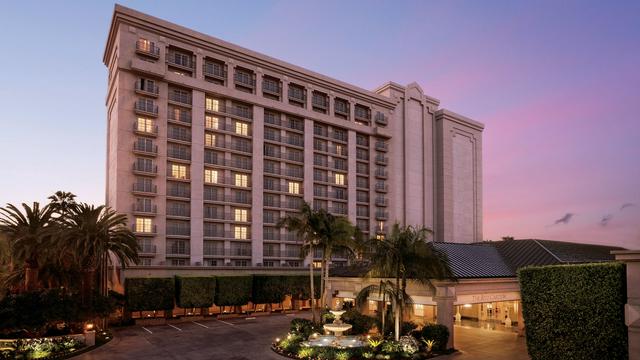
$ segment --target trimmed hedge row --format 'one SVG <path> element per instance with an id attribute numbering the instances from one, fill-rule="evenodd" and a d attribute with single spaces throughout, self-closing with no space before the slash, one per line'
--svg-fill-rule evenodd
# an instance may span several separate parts
<path id="1" fill-rule="evenodd" d="M 127 310 L 136 311 L 172 310 L 175 304 L 182 308 L 209 307 L 213 305 L 222 306 L 241 306 L 251 302 L 258 304 L 275 303 L 282 302 L 287 295 L 291 295 L 294 300 L 305 300 L 309 298 L 309 277 L 302 275 L 250 275 L 248 276 L 187 277 L 177 276 L 173 278 L 126 278 L 125 283 L 125 293 Z M 314 276 L 314 282 L 316 297 L 320 297 L 320 276 Z"/>
<path id="2" fill-rule="evenodd" d="M 528 352 L 533 360 L 562 359 L 628 359 L 628 342 L 627 331 L 624 321 L 624 305 L 626 301 L 626 286 L 625 265 L 617 263 L 600 264 L 564 265 L 523 268 L 518 273 L 521 291 Z"/>

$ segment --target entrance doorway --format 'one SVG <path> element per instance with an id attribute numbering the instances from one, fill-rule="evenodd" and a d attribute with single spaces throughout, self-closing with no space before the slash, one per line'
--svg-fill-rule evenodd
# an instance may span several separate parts
<path id="1" fill-rule="evenodd" d="M 517 332 L 518 328 L 518 319 L 521 319 L 521 304 L 517 299 L 512 301 L 502 301 L 455 305 L 455 324 L 460 325 L 481 328 L 491 330 L 497 330 L 513 332 Z"/>

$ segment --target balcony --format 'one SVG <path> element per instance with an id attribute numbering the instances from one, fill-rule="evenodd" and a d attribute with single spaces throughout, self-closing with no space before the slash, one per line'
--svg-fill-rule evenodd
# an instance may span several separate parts
<path id="1" fill-rule="evenodd" d="M 167 59 L 166 62 L 171 66 L 172 66 L 186 70 L 191 71 L 195 70 L 195 63 L 192 55 L 177 51 L 171 49 L 167 55 Z"/>
<path id="2" fill-rule="evenodd" d="M 135 183 L 134 182 L 132 191 L 135 193 L 141 193 L 145 195 L 150 194 L 156 194 L 157 192 L 157 186 L 155 185 L 146 184 L 142 183 Z"/>
<path id="3" fill-rule="evenodd" d="M 203 73 L 205 77 L 209 77 L 216 78 L 223 81 L 226 80 L 227 74 L 226 70 L 224 69 L 224 65 L 216 62 L 205 61 L 203 65 Z"/>
<path id="4" fill-rule="evenodd" d="M 166 255 L 169 256 L 189 256 L 190 254 L 190 246 L 187 244 L 180 245 L 176 244 L 168 244 L 166 251 Z"/>
<path id="5" fill-rule="evenodd" d="M 286 152 L 281 154 L 281 158 L 291 161 L 303 163 L 304 162 L 304 158 L 303 154 L 296 152 Z"/>
<path id="6" fill-rule="evenodd" d="M 225 251 L 224 247 L 216 246 L 218 247 L 211 246 L 207 246 L 207 244 L 206 243 L 203 250 L 204 250 L 203 256 L 216 256 L 221 257 L 225 256 Z"/>
<path id="7" fill-rule="evenodd" d="M 356 104 L 354 111 L 354 116 L 356 121 L 361 121 L 366 122 L 368 123 L 371 119 L 371 113 L 369 108 L 363 106 L 357 105 Z"/>
<path id="8" fill-rule="evenodd" d="M 139 153 L 145 155 L 156 155 L 158 151 L 158 147 L 159 146 L 146 143 L 134 142 L 133 146 L 133 150 L 135 153 Z"/>
<path id="9" fill-rule="evenodd" d="M 328 108 L 328 100 L 326 95 L 314 93 L 312 96 L 312 107 L 325 112 Z"/>
<path id="10" fill-rule="evenodd" d="M 375 177 L 378 178 L 383 179 L 387 179 L 388 175 L 387 171 L 386 171 L 382 169 L 376 169 L 375 173 Z"/>
<path id="11" fill-rule="evenodd" d="M 285 139 L 286 144 L 299 147 L 304 147 L 304 140 L 302 137 L 294 136 L 287 136 Z"/>
<path id="12" fill-rule="evenodd" d="M 388 205 L 388 199 L 381 197 L 376 197 L 375 204 L 377 206 L 383 207 L 387 207 Z"/>
<path id="13" fill-rule="evenodd" d="M 157 136 L 158 132 L 158 126 L 154 125 L 136 120 L 134 124 L 133 130 L 135 133 L 147 136 Z"/>
<path id="14" fill-rule="evenodd" d="M 262 85 L 262 90 L 264 94 L 272 95 L 273 96 L 280 97 L 281 93 L 281 87 L 279 82 L 275 80 L 268 79 L 264 79 Z"/>
<path id="15" fill-rule="evenodd" d="M 170 147 L 167 152 L 167 157 L 169 158 L 181 160 L 190 161 L 191 159 L 191 151 L 189 151 L 182 149 L 178 149 L 172 148 Z"/>
<path id="16" fill-rule="evenodd" d="M 188 92 L 180 91 L 170 91 L 168 95 L 168 100 L 172 102 L 177 103 L 181 105 L 191 106 L 192 104 L 192 96 Z"/>
<path id="17" fill-rule="evenodd" d="M 139 39 L 136 43 L 136 53 L 156 59 L 158 59 L 160 55 L 160 48 L 155 45 L 155 43 L 143 39 Z"/>
<path id="18" fill-rule="evenodd" d="M 192 119 L 191 112 L 189 111 L 180 111 L 180 109 L 174 108 L 173 111 L 170 108 L 168 111 L 167 118 L 169 121 L 178 122 L 182 124 L 190 124 L 192 123 Z"/>
<path id="19" fill-rule="evenodd" d="M 144 95 L 153 97 L 157 97 L 159 94 L 159 88 L 153 81 L 145 80 L 146 81 L 137 80 L 135 84 L 135 92 Z"/>
<path id="20" fill-rule="evenodd" d="M 334 214 L 341 215 L 347 215 L 347 211 L 346 207 L 340 207 L 334 206 L 329 208 L 329 212 Z"/>
<path id="21" fill-rule="evenodd" d="M 299 87 L 292 84 L 289 86 L 288 95 L 288 100 L 296 102 L 302 104 L 306 104 L 306 96 L 305 91 L 303 87 Z"/>
<path id="22" fill-rule="evenodd" d="M 345 142 L 345 144 L 348 140 L 348 136 L 346 132 L 341 132 L 333 131 L 331 135 L 332 139 L 342 142 Z"/>
<path id="23" fill-rule="evenodd" d="M 247 119 L 251 119 L 253 118 L 252 113 L 252 109 L 245 107 L 235 106 L 235 105 L 230 108 L 229 108 L 227 112 L 228 114 Z"/>
<path id="24" fill-rule="evenodd" d="M 189 199 L 191 196 L 190 190 L 178 188 L 168 188 L 167 191 L 167 197 L 173 197 L 185 199 Z"/>
<path id="25" fill-rule="evenodd" d="M 152 226 L 146 228 L 142 228 L 138 229 L 136 226 L 136 224 L 132 224 L 131 227 L 131 231 L 137 236 L 152 236 L 156 235 L 157 231 L 156 230 L 156 225 L 152 225 Z"/>
<path id="26" fill-rule="evenodd" d="M 387 117 L 382 113 L 381 112 L 377 112 L 375 118 L 375 123 L 382 126 L 386 126 L 388 124 Z"/>
<path id="27" fill-rule="evenodd" d="M 134 162 L 133 165 L 133 169 L 134 173 L 139 173 L 145 175 L 153 175 L 153 176 L 157 175 L 157 165 L 150 165 Z"/>
<path id="28" fill-rule="evenodd" d="M 388 163 L 388 158 L 383 155 L 379 154 L 378 156 L 377 154 L 375 160 L 376 164 L 383 165 L 387 165 Z"/>
<path id="29" fill-rule="evenodd" d="M 229 202 L 238 204 L 249 205 L 253 202 L 250 196 L 240 196 L 236 194 L 237 195 L 231 195 L 226 197 L 226 201 Z"/>
<path id="30" fill-rule="evenodd" d="M 280 257 L 281 252 L 280 249 L 269 248 L 265 248 L 263 251 L 263 256 L 266 257 Z"/>
<path id="31" fill-rule="evenodd" d="M 134 109 L 137 114 L 152 116 L 157 117 L 158 115 L 158 106 L 152 101 L 145 99 L 140 99 L 134 104 Z"/>
<path id="32" fill-rule="evenodd" d="M 304 178 L 304 172 L 303 170 L 293 169 L 286 169 L 285 175 L 289 177 L 302 178 Z"/>
<path id="33" fill-rule="evenodd" d="M 388 220 L 388 212 L 379 210 L 377 210 L 376 213 L 376 220 L 383 221 Z"/>
<path id="34" fill-rule="evenodd" d="M 376 141 L 375 148 L 376 150 L 386 152 L 388 151 L 388 143 L 381 141 Z"/>
<path id="35" fill-rule="evenodd" d="M 347 102 L 343 101 L 335 101 L 335 108 L 334 110 L 335 114 L 343 116 L 348 118 L 349 114 L 349 105 Z"/>
<path id="36" fill-rule="evenodd" d="M 282 126 L 282 122 L 280 116 L 277 114 L 272 113 L 268 112 L 265 112 L 264 117 L 264 123 L 278 126 Z"/>
<path id="37" fill-rule="evenodd" d="M 375 186 L 375 191 L 381 193 L 387 193 L 388 191 L 388 185 L 387 185 L 383 183 L 377 183 Z"/>
<path id="38" fill-rule="evenodd" d="M 150 244 L 139 244 L 139 248 L 138 255 L 141 256 L 153 256 L 157 253 L 156 245 Z"/>
<path id="39" fill-rule="evenodd" d="M 251 248 L 247 248 L 241 247 L 243 248 L 231 248 L 229 254 L 230 257 L 251 257 L 252 253 Z"/>
<path id="40" fill-rule="evenodd" d="M 139 203 L 136 203 L 132 204 L 132 210 L 134 213 L 138 213 L 147 215 L 151 214 L 153 215 L 157 214 L 157 206 L 155 205 Z"/>
<path id="41" fill-rule="evenodd" d="M 234 75 L 234 81 L 236 85 L 247 88 L 251 89 L 255 89 L 255 80 L 252 74 L 245 72 L 239 72 L 237 71 Z"/>

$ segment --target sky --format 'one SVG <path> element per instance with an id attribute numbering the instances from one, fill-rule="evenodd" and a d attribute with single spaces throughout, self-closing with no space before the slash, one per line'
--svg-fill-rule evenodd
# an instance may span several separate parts
<path id="1" fill-rule="evenodd" d="M 124 5 L 370 90 L 389 80 L 406 85 L 416 80 L 428 95 L 441 100 L 441 106 L 484 123 L 483 146 L 483 238 L 497 240 L 504 236 L 563 240 L 640 248 L 640 100 L 640 2 L 636 1 L 354 1 L 122 1 Z M 101 61 L 114 5 L 113 1 L 56 2 L 7 1 L 0 4 L 0 43 L 3 47 L 0 63 L 0 204 L 42 201 L 56 190 L 73 191 L 82 202 L 104 203 L 106 115 L 105 104 L 107 71 Z"/>

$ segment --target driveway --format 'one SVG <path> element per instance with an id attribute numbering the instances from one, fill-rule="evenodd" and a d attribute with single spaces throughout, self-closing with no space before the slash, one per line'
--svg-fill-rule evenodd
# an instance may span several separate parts
<path id="1" fill-rule="evenodd" d="M 228 360 L 241 360 L 266 359 L 280 360 L 284 358 L 270 351 L 270 345 L 276 337 L 280 337 L 287 333 L 291 319 L 295 317 L 308 317 L 310 314 L 296 314 L 280 315 L 258 316 L 254 318 L 198 321 L 169 325 L 142 327 L 138 326 L 125 328 L 115 331 L 115 337 L 111 342 L 93 351 L 81 355 L 73 359 L 82 360 L 122 360 L 145 359 L 163 360 L 168 359 L 183 359 L 198 360 L 203 359 Z"/>
<path id="2" fill-rule="evenodd" d="M 454 346 L 460 352 L 444 357 L 438 357 L 438 359 L 449 360 L 485 359 L 488 360 L 530 360 L 526 348 L 525 337 L 519 337 L 516 333 L 498 330 L 489 330 L 481 328 L 464 326 L 455 326 Z"/>

